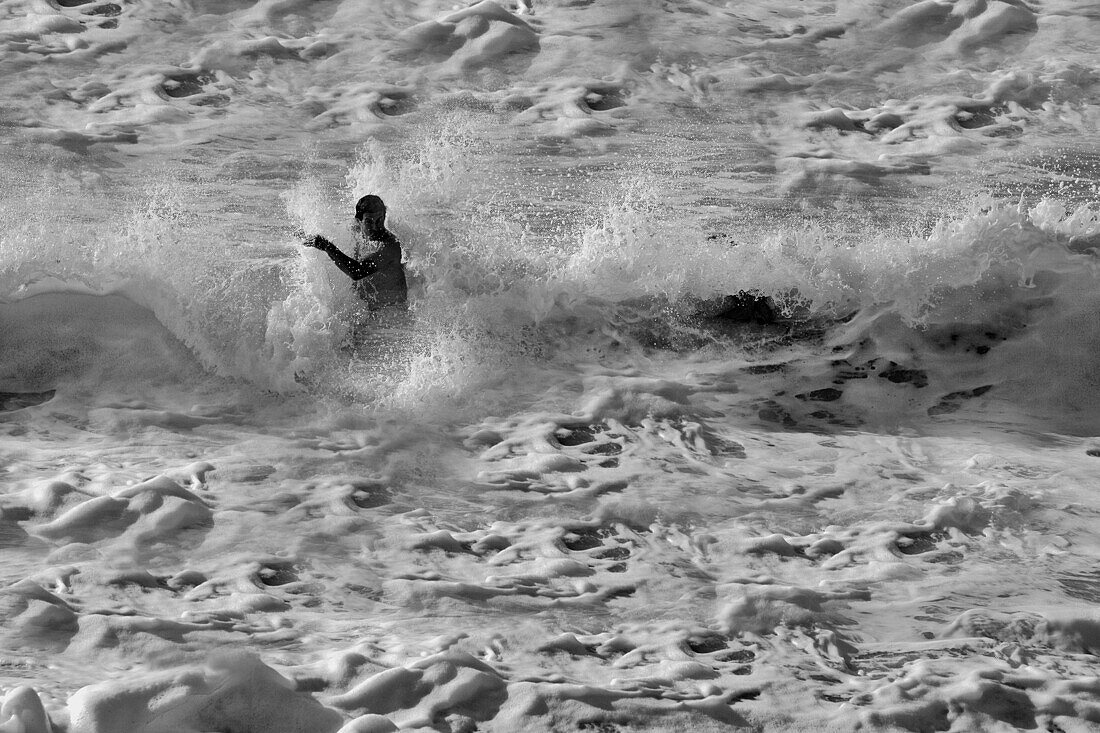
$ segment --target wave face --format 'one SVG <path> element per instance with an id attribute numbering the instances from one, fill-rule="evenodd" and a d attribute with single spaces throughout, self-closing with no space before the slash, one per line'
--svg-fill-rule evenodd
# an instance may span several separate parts
<path id="1" fill-rule="evenodd" d="M 1100 454 L 1100 113 L 1096 47 L 1100 17 L 1088 2 L 858 0 L 850 3 L 693 0 L 170 0 L 0 0 L 0 586 L 0 730 L 35 732 L 499 730 L 1003 730 L 1076 730 L 1095 721 L 1095 460 Z M 369 312 L 325 254 L 299 244 L 315 232 L 353 253 L 352 207 L 367 192 L 383 196 L 411 286 L 407 312 Z"/>

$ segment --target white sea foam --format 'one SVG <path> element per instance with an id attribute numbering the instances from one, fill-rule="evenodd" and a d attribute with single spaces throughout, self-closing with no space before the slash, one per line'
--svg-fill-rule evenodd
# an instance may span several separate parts
<path id="1" fill-rule="evenodd" d="M 1100 334 L 1096 39 L 1100 20 L 1086 3 L 956 2 L 881 3 L 553 0 L 478 2 L 0 0 L 0 653 L 0 730 L 30 732 L 284 731 L 1087 730 L 1096 723 L 1097 575 L 1094 566 Z M 407 314 L 368 313 L 324 254 L 298 243 L 317 232 L 352 254 L 351 211 L 362 194 L 382 195 L 405 255 L 411 302 Z M 740 293 L 768 303 L 719 319 L 722 297 Z"/>

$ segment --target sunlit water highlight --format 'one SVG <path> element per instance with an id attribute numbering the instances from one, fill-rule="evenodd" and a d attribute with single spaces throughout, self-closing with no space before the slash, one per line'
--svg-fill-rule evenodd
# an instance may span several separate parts
<path id="1" fill-rule="evenodd" d="M 1100 455 L 1099 204 L 1097 14 L 1087 1 L 729 3 L 715 0 L 538 0 L 515 2 L 236 0 L 0 0 L 0 649 L 0 731 L 132 732 L 794 730 L 1090 730 L 1100 724 L 1096 469 Z M 407 313 L 368 313 L 324 254 L 298 246 L 305 233 L 322 233 L 350 253 L 353 201 L 369 191 L 383 196 L 406 253 L 411 305 Z M 718 297 L 743 291 L 770 298 L 775 324 L 701 318 Z"/>

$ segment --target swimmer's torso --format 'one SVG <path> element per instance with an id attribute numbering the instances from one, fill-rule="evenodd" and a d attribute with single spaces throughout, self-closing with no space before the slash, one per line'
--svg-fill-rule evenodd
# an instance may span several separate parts
<path id="1" fill-rule="evenodd" d="M 358 258 L 363 262 L 371 261 L 376 266 L 376 271 L 355 282 L 354 287 L 359 297 L 371 304 L 382 306 L 406 303 L 407 297 L 407 285 L 404 270 L 401 264 L 401 245 L 389 231 L 375 234 L 377 239 L 360 244 L 361 250 L 370 253 Z M 378 244 L 378 249 L 371 253 L 370 248 Z"/>

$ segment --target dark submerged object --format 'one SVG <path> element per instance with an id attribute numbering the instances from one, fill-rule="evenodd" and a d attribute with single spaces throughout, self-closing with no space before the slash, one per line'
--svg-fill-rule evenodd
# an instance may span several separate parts
<path id="1" fill-rule="evenodd" d="M 303 242 L 307 246 L 312 246 L 325 252 L 337 267 L 355 282 L 355 288 L 359 296 L 372 307 L 377 307 L 406 304 L 407 298 L 407 284 L 402 259 L 401 243 L 385 226 L 386 206 L 380 197 L 369 194 L 359 199 L 355 208 L 355 230 L 359 240 L 354 258 L 346 255 L 331 242 L 320 235 L 315 235 Z M 375 250 L 365 255 L 360 252 L 369 242 L 378 246 Z"/>
<path id="2" fill-rule="evenodd" d="M 697 314 L 704 318 L 726 322 L 741 323 L 772 324 L 778 320 L 778 315 L 769 298 L 741 291 L 734 295 L 727 295 L 720 299 L 706 302 Z"/>
<path id="3" fill-rule="evenodd" d="M 0 412 L 9 412 L 41 404 L 48 401 L 53 398 L 56 392 L 55 389 L 41 392 L 14 392 L 0 391 Z"/>

